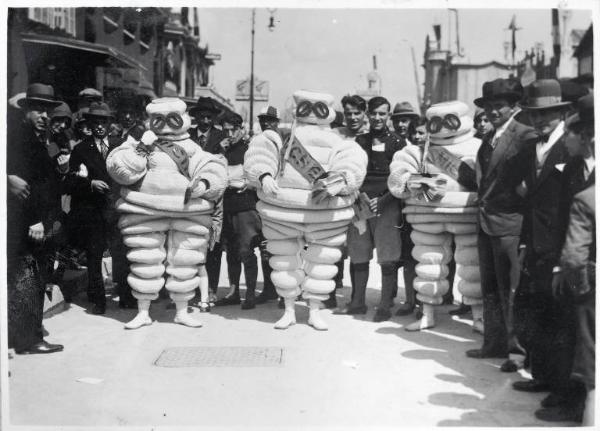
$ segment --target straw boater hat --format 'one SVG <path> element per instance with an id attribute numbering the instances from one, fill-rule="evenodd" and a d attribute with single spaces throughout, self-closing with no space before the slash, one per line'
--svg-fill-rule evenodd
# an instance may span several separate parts
<path id="1" fill-rule="evenodd" d="M 482 97 L 477 98 L 472 102 L 478 107 L 483 108 L 485 103 L 495 100 L 501 99 L 505 99 L 511 102 L 517 102 L 522 98 L 523 92 L 523 88 L 518 80 L 509 78 L 505 79 L 500 78 L 495 80 L 486 82 L 483 84 L 482 91 Z"/>
<path id="2" fill-rule="evenodd" d="M 398 117 L 410 117 L 419 118 L 422 116 L 418 113 L 417 113 L 409 102 L 401 102 L 396 104 L 391 115 L 391 118 Z"/>
<path id="3" fill-rule="evenodd" d="M 260 119 L 262 117 L 270 119 L 280 120 L 279 116 L 278 111 L 275 107 L 271 106 L 267 106 L 267 107 L 262 108 L 258 116 L 256 116 Z"/>
<path id="4" fill-rule="evenodd" d="M 29 85 L 26 92 L 25 97 L 18 100 L 17 103 L 19 107 L 24 108 L 28 107 L 30 104 L 35 103 L 45 105 L 50 108 L 54 107 L 60 104 L 61 102 L 56 100 L 54 93 L 54 90 L 52 86 L 39 83 L 34 83 Z"/>
<path id="5" fill-rule="evenodd" d="M 561 87 L 558 81 L 553 79 L 541 79 L 534 82 L 527 86 L 525 100 L 521 105 L 522 109 L 530 111 L 535 111 L 558 108 L 565 108 L 572 104 L 567 101 L 562 101 Z"/>

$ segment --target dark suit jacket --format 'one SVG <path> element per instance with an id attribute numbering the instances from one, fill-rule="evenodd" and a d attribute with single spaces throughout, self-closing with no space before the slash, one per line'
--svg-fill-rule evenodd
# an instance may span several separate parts
<path id="1" fill-rule="evenodd" d="M 71 234 L 75 236 L 84 235 L 85 229 L 95 226 L 106 230 L 108 223 L 112 222 L 114 218 L 112 203 L 114 198 L 109 191 L 105 194 L 92 190 L 91 180 L 100 180 L 106 182 L 109 186 L 113 183 L 106 169 L 106 163 L 97 147 L 93 138 L 87 138 L 81 142 L 73 149 L 69 162 L 69 173 L 65 180 L 65 188 L 72 197 L 71 202 L 71 211 L 69 215 L 71 228 Z M 122 139 L 118 137 L 108 137 L 109 152 L 122 143 Z M 88 172 L 87 178 L 76 176 L 81 164 L 84 164 Z"/>
<path id="2" fill-rule="evenodd" d="M 30 194 L 28 198 L 22 201 L 8 192 L 7 197 L 7 252 L 9 257 L 14 257 L 32 251 L 35 246 L 28 238 L 29 227 L 42 221 L 47 234 L 55 220 L 59 219 L 60 207 L 60 178 L 56 165 L 48 152 L 44 142 L 40 141 L 34 133 L 31 127 L 18 125 L 14 128 L 9 125 L 7 144 L 7 175 L 15 175 L 26 181 L 30 188 Z"/>
<path id="3" fill-rule="evenodd" d="M 527 189 L 525 218 L 523 226 L 522 241 L 527 245 L 528 253 L 532 253 L 539 258 L 552 262 L 558 259 L 562 242 L 559 214 L 560 192 L 563 172 L 556 166 L 568 163 L 569 158 L 565 145 L 565 136 L 563 135 L 554 145 L 547 155 L 539 176 L 536 177 L 536 154 L 535 145 L 529 146 L 526 158 L 529 168 L 526 173 L 525 180 Z"/>
<path id="4" fill-rule="evenodd" d="M 568 228 L 564 245 L 562 249 L 560 263 L 565 275 L 566 279 L 576 294 L 584 294 L 595 290 L 596 233 L 595 228 L 595 185 L 593 184 L 575 195 L 571 209 Z"/>
<path id="5" fill-rule="evenodd" d="M 528 144 L 535 135 L 533 129 L 518 122 L 513 119 L 501 136 L 499 137 L 486 170 L 482 172 L 482 152 L 486 144 L 493 138 L 493 134 L 486 136 L 477 154 L 476 173 L 476 178 L 478 186 L 479 212 L 479 223 L 482 230 L 489 235 L 494 236 L 520 235 L 522 226 L 524 201 L 516 192 L 516 188 L 522 180 L 521 176 L 515 174 L 520 169 Z"/>
<path id="6" fill-rule="evenodd" d="M 223 152 L 219 143 L 228 136 L 222 131 L 213 127 L 208 131 L 208 137 L 204 146 L 202 149 L 213 154 L 220 154 Z M 190 136 L 194 141 L 200 145 L 200 143 L 197 129 L 194 129 L 190 134 Z"/>

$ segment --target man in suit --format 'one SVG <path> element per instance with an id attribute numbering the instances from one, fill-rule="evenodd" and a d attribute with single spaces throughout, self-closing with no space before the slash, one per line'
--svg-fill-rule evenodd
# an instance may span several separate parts
<path id="1" fill-rule="evenodd" d="M 194 117 L 197 125 L 196 129 L 190 130 L 190 137 L 205 151 L 218 155 L 221 151 L 220 143 L 228 136 L 225 133 L 215 127 L 215 120 L 221 111 L 218 107 L 213 99 L 209 97 L 199 97 L 197 103 L 189 111 L 190 115 Z M 222 248 L 220 243 L 223 215 L 223 204 L 222 199 L 216 203 L 217 209 L 213 215 L 212 242 L 213 246 L 208 251 L 206 262 L 206 268 L 209 280 L 210 297 L 210 301 L 213 305 L 217 299 L 217 291 L 221 264 Z"/>
<path id="2" fill-rule="evenodd" d="M 40 354 L 57 352 L 63 350 L 63 345 L 49 343 L 44 340 L 42 327 L 44 296 L 44 283 L 41 276 L 40 265 L 45 265 L 47 256 L 42 246 L 43 242 L 52 242 L 49 234 L 54 224 L 53 215 L 60 211 L 60 199 L 58 175 L 56 165 L 48 153 L 46 146 L 46 129 L 48 121 L 48 111 L 59 104 L 54 97 L 54 89 L 50 86 L 36 83 L 29 86 L 25 97 L 17 102 L 23 113 L 23 124 L 8 123 L 7 156 L 7 297 L 8 346 L 14 348 L 16 354 Z"/>
<path id="3" fill-rule="evenodd" d="M 473 102 L 484 109 L 487 117 L 496 130 L 485 136 L 477 154 L 476 173 L 478 186 L 479 218 L 478 250 L 479 254 L 481 283 L 483 296 L 485 332 L 482 348 L 466 351 L 467 356 L 473 358 L 510 357 L 502 366 L 502 371 L 513 371 L 524 362 L 525 351 L 519 344 L 514 332 L 511 300 L 518 287 L 520 275 L 520 266 L 518 257 L 519 241 L 523 217 L 523 199 L 515 191 L 520 180 L 514 176 L 513 168 L 525 147 L 527 139 L 533 136 L 533 130 L 517 122 L 514 118 L 520 111 L 516 104 L 522 96 L 523 90 L 521 85 L 516 79 L 497 79 L 483 84 L 482 96 Z"/>
<path id="4" fill-rule="evenodd" d="M 576 331 L 570 334 L 576 338 L 570 343 L 574 349 L 569 360 L 564 363 L 565 373 L 570 372 L 574 379 L 559 392 L 553 391 L 542 403 L 543 408 L 535 412 L 538 418 L 548 421 L 581 421 L 587 390 L 593 389 L 594 361 L 590 361 L 594 354 L 593 340 L 594 328 L 589 326 L 595 314 L 593 289 L 594 283 L 595 256 L 593 191 L 595 180 L 593 95 L 589 94 L 579 99 L 576 104 L 577 112 L 565 120 L 565 147 L 571 158 L 564 167 L 559 201 L 558 226 L 562 247 L 559 269 L 554 270 L 552 286 L 554 298 L 566 312 L 562 313 L 569 318 L 575 315 L 575 322 L 568 322 L 575 326 Z M 591 213 L 589 209 L 590 189 L 592 199 Z M 582 200 L 577 202 L 575 196 L 579 196 Z"/>
<path id="5" fill-rule="evenodd" d="M 551 391 L 557 394 L 564 394 L 568 389 L 574 322 L 568 311 L 572 308 L 553 297 L 551 288 L 554 269 L 557 265 L 562 241 L 559 221 L 560 191 L 564 167 L 569 160 L 565 144 L 564 116 L 571 102 L 562 102 L 560 85 L 557 80 L 543 79 L 534 82 L 528 86 L 526 100 L 522 105 L 538 135 L 523 155 L 523 165 L 516 171 L 525 173 L 524 184 L 526 207 L 522 233 L 522 242 L 525 246 L 524 266 L 530 275 L 528 310 L 532 323 L 527 329 L 526 337 L 530 342 L 529 350 L 532 379 L 513 383 L 513 388 L 520 391 L 535 392 Z"/>
<path id="6" fill-rule="evenodd" d="M 110 186 L 111 180 L 107 172 L 105 160 L 108 154 L 112 149 L 121 144 L 121 139 L 117 137 L 107 137 L 109 123 L 113 118 L 109 108 L 105 103 L 93 103 L 84 115 L 91 125 L 93 135 L 85 139 L 73 149 L 69 162 L 69 174 L 66 180 L 66 188 L 72 196 L 70 218 L 71 233 L 72 237 L 86 251 L 88 274 L 88 286 L 87 291 L 88 299 L 93 305 L 92 314 L 104 314 L 106 309 L 105 289 L 102 273 L 102 256 L 108 245 L 107 241 L 110 229 L 109 223 L 114 222 L 111 192 Z"/>

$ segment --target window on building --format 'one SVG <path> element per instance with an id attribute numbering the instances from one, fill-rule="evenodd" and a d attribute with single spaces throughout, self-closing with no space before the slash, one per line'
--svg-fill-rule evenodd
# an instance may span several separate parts
<path id="1" fill-rule="evenodd" d="M 42 23 L 51 28 L 62 29 L 74 36 L 76 32 L 76 16 L 75 18 L 76 8 L 29 8 L 28 13 L 28 18 L 34 21 Z"/>

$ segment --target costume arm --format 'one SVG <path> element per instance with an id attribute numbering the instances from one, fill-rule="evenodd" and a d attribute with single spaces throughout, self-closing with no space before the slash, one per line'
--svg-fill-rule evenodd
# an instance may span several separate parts
<path id="1" fill-rule="evenodd" d="M 406 198 L 410 195 L 406 188 L 407 181 L 411 174 L 415 174 L 419 172 L 420 159 L 422 158 L 421 149 L 415 145 L 408 145 L 401 150 L 395 153 L 390 166 L 390 174 L 387 181 L 390 192 L 395 198 Z"/>
<path id="2" fill-rule="evenodd" d="M 355 142 L 344 141 L 339 150 L 333 156 L 330 169 L 331 172 L 340 172 L 345 178 L 346 184 L 338 194 L 341 195 L 349 195 L 357 191 L 362 184 L 366 175 L 366 170 L 368 162 L 368 157 L 364 150 Z"/>
<path id="3" fill-rule="evenodd" d="M 201 197 L 207 200 L 214 201 L 218 200 L 222 195 L 227 185 L 227 160 L 222 156 L 209 153 L 200 149 L 190 158 L 189 169 L 190 176 L 192 183 L 197 182 L 197 188 L 202 181 L 207 188 L 199 194 L 197 191 L 199 189 L 192 190 L 192 196 L 196 196 Z"/>
<path id="4" fill-rule="evenodd" d="M 278 170 L 279 158 L 279 152 L 282 147 L 282 143 L 281 139 L 277 133 L 273 131 L 268 130 L 253 137 L 245 154 L 244 159 L 244 171 L 249 183 L 258 187 L 263 176 L 268 175 L 275 177 Z"/>
<path id="5" fill-rule="evenodd" d="M 144 143 L 137 141 L 130 136 L 126 141 L 109 153 L 106 162 L 107 166 L 107 170 L 112 179 L 121 185 L 131 185 L 138 181 L 146 175 L 147 167 L 146 149 Z"/>

